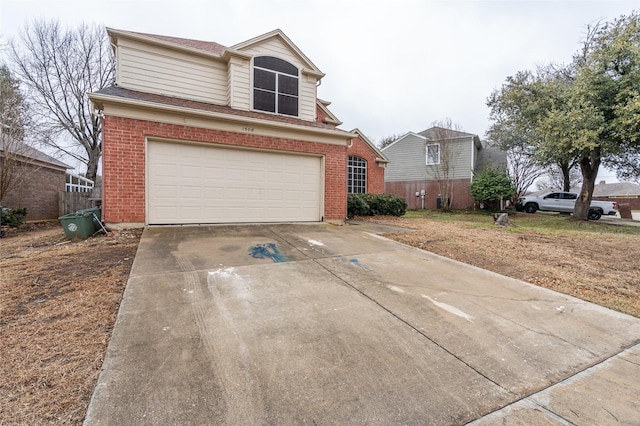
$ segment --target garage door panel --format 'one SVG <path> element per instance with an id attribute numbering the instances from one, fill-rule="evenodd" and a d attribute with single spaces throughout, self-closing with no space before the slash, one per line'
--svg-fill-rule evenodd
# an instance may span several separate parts
<path id="1" fill-rule="evenodd" d="M 177 208 L 175 207 L 159 207 L 157 210 L 157 214 L 159 218 L 164 219 L 172 218 L 176 216 L 177 212 Z"/>
<path id="2" fill-rule="evenodd" d="M 322 162 L 320 157 L 233 149 L 160 142 L 148 142 L 148 223 L 153 224 L 256 222 L 297 221 L 319 221 L 321 217 Z"/>
<path id="3" fill-rule="evenodd" d="M 220 180 L 224 179 L 224 169 L 207 166 L 204 166 L 203 169 L 203 176 L 202 174 L 203 179 L 209 179 Z"/>
<path id="4" fill-rule="evenodd" d="M 199 187 L 181 186 L 181 193 L 181 197 L 183 200 L 187 200 L 191 199 L 195 201 L 196 203 L 200 204 L 200 200 L 202 197 L 201 188 Z"/>
<path id="5" fill-rule="evenodd" d="M 189 166 L 182 165 L 180 169 L 180 176 L 183 178 L 201 178 L 201 167 Z"/>

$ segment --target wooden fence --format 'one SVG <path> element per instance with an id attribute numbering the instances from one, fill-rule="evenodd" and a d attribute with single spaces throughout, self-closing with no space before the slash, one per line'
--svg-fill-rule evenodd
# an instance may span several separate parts
<path id="1" fill-rule="evenodd" d="M 94 207 L 94 203 L 91 197 L 91 192 L 61 192 L 60 198 L 60 215 L 63 215 L 90 208 Z"/>

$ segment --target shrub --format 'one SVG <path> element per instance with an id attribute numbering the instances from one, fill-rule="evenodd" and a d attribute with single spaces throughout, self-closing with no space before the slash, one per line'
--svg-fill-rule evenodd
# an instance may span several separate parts
<path id="1" fill-rule="evenodd" d="M 17 227 L 24 223 L 25 218 L 27 214 L 27 208 L 20 208 L 12 209 L 0 207 L 1 214 L 0 215 L 0 224 L 5 225 L 3 226 Z"/>
<path id="2" fill-rule="evenodd" d="M 351 218 L 355 216 L 363 216 L 386 215 L 401 216 L 405 214 L 407 207 L 406 199 L 390 194 L 350 194 L 347 201 L 348 217 Z"/>
<path id="3" fill-rule="evenodd" d="M 503 171 L 489 167 L 484 169 L 480 174 L 474 175 L 474 179 L 470 185 L 470 193 L 474 200 L 478 202 L 482 202 L 495 207 L 501 199 L 507 200 L 511 198 L 515 192 L 515 188 L 509 175 Z"/>
<path id="4" fill-rule="evenodd" d="M 369 209 L 369 205 L 364 199 L 361 195 L 353 194 L 348 195 L 347 203 L 348 217 L 350 218 L 354 216 L 361 216 L 368 215 Z"/>

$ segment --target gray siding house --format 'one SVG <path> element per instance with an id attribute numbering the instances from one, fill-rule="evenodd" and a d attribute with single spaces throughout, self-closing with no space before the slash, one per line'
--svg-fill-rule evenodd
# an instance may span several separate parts
<path id="1" fill-rule="evenodd" d="M 441 206 L 444 198 L 448 197 L 452 208 L 471 208 L 474 202 L 469 192 L 469 185 L 474 175 L 488 165 L 493 167 L 506 168 L 506 154 L 498 149 L 487 146 L 480 141 L 478 135 L 439 127 L 434 127 L 418 133 L 410 132 L 402 136 L 382 150 L 385 155 L 390 161 L 385 172 L 385 192 L 394 194 L 406 199 L 409 209 L 417 209 L 421 208 L 434 209 L 438 207 L 438 197 Z"/>

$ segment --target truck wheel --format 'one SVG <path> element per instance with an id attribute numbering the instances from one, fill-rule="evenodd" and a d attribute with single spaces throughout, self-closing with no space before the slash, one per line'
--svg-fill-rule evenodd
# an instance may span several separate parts
<path id="1" fill-rule="evenodd" d="M 536 213 L 537 209 L 538 209 L 536 204 L 534 203 L 529 203 L 525 205 L 524 210 L 527 213 L 532 213 L 530 214 Z"/>
<path id="2" fill-rule="evenodd" d="M 600 211 L 591 209 L 588 213 L 588 219 L 591 220 L 598 220 L 600 219 L 602 215 Z"/>

